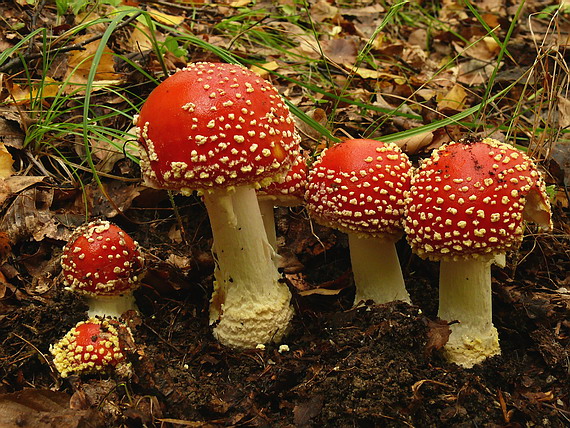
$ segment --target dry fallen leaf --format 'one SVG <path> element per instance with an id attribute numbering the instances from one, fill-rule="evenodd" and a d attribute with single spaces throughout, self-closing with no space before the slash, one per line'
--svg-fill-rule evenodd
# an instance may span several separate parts
<path id="1" fill-rule="evenodd" d="M 442 320 L 428 320 L 428 324 L 427 337 L 428 339 L 424 349 L 425 353 L 429 355 L 435 350 L 442 349 L 448 341 L 451 333 L 451 330 L 447 322 Z"/>
<path id="2" fill-rule="evenodd" d="M 467 96 L 466 92 L 461 85 L 456 84 L 453 88 L 443 95 L 439 94 L 437 98 L 438 102 L 437 107 L 439 111 L 450 110 L 461 110 L 463 107 Z"/>
<path id="3" fill-rule="evenodd" d="M 566 128 L 570 127 L 570 99 L 569 99 L 560 95 L 558 97 L 559 123 L 559 128 Z"/>
<path id="4" fill-rule="evenodd" d="M 5 118 L 0 118 L 0 142 L 4 144 L 9 147 L 18 148 L 23 148 L 24 138 L 24 134 L 19 126 L 17 120 L 9 120 Z M 1 112 L 4 114 L 6 112 Z"/>
<path id="5" fill-rule="evenodd" d="M 382 77 L 392 79 L 398 84 L 404 84 L 404 79 L 400 76 L 387 73 L 376 70 L 369 69 L 363 68 L 359 68 L 355 70 L 356 74 L 363 78 L 368 78 L 377 79 Z"/>
<path id="6" fill-rule="evenodd" d="M 148 50 L 152 50 L 153 48 L 152 42 L 150 36 L 151 32 L 148 26 L 141 22 L 137 22 L 137 23 L 130 36 L 128 40 L 128 45 L 129 49 L 135 52 Z M 161 36 L 157 34 L 158 38 Z"/>
<path id="7" fill-rule="evenodd" d="M 323 52 L 329 59 L 335 63 L 340 64 L 348 68 L 352 68 L 356 61 L 358 53 L 357 39 L 353 37 L 344 37 L 340 38 L 336 38 L 329 40 L 322 41 Z"/>
<path id="8" fill-rule="evenodd" d="M 86 84 L 93 62 L 93 58 L 101 42 L 97 40 L 85 45 L 83 50 L 74 51 L 69 55 L 68 62 L 68 67 L 65 78 L 66 82 L 71 83 L 66 89 L 67 92 L 74 91 L 73 84 Z M 99 87 L 104 84 L 119 83 L 121 75 L 115 73 L 113 53 L 108 47 L 105 47 L 103 54 L 100 59 L 94 78 L 94 82 L 99 82 Z M 78 37 L 72 42 L 76 44 L 81 43 L 88 39 L 91 35 L 87 34 Z"/>
<path id="9" fill-rule="evenodd" d="M 14 171 L 12 166 L 14 162 L 12 157 L 2 142 L 0 142 L 0 178 L 7 178 L 13 175 Z"/>
<path id="10" fill-rule="evenodd" d="M 339 294 L 342 290 L 340 289 L 335 289 L 317 288 L 299 292 L 297 294 L 301 296 L 318 295 L 323 295 L 330 296 Z"/>
<path id="11" fill-rule="evenodd" d="M 230 3 L 229 6 L 232 7 L 236 8 L 245 6 L 252 2 L 250 1 L 252 0 L 237 0 Z"/>
<path id="12" fill-rule="evenodd" d="M 252 65 L 249 69 L 260 76 L 260 77 L 265 78 L 269 75 L 269 71 L 273 71 L 278 69 L 279 68 L 279 64 L 275 61 L 271 61 L 269 62 L 257 65 Z"/>
<path id="13" fill-rule="evenodd" d="M 86 421 L 90 422 L 90 426 L 103 426 L 103 414 L 96 409 L 76 410 L 69 408 L 69 397 L 66 393 L 44 389 L 35 389 L 31 388 L 12 393 L 0 394 L 0 407 L 2 415 L 2 427 L 41 427 L 56 426 L 60 428 L 75 428 L 86 426 Z"/>
<path id="14" fill-rule="evenodd" d="M 457 82 L 464 84 L 468 86 L 479 85 L 485 84 L 489 79 L 496 65 L 493 63 L 476 59 L 470 59 L 459 64 L 459 70 L 457 80 Z"/>
<path id="15" fill-rule="evenodd" d="M 422 148 L 428 147 L 432 143 L 434 135 L 433 132 L 423 132 L 423 133 L 399 140 L 393 142 L 397 145 L 407 154 L 409 155 L 418 153 Z"/>
<path id="16" fill-rule="evenodd" d="M 332 19 L 338 14 L 339 10 L 337 7 L 331 5 L 328 1 L 324 0 L 319 0 L 311 6 L 310 13 L 311 11 L 311 19 L 315 22 L 322 22 L 328 19 Z"/>
<path id="17" fill-rule="evenodd" d="M 495 39 L 489 36 L 482 39 L 483 40 L 478 40 L 478 38 L 474 38 L 469 41 L 468 47 L 465 47 L 456 42 L 452 43 L 458 53 L 466 56 L 484 61 L 489 61 L 496 58 L 501 48 L 495 40 Z M 473 46 L 469 44 L 474 43 Z"/>
<path id="18" fill-rule="evenodd" d="M 175 16 L 177 15 L 171 15 L 164 13 L 152 8 L 147 8 L 149 15 L 155 20 L 160 23 L 167 25 L 172 25 L 176 26 L 181 24 L 185 18 L 183 15 Z"/>

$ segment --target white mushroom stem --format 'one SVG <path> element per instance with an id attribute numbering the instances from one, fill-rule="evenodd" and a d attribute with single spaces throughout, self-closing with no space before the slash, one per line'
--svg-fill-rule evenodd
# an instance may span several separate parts
<path id="1" fill-rule="evenodd" d="M 445 352 L 449 360 L 464 367 L 469 368 L 489 357 L 500 353 L 497 330 L 492 324 L 491 264 L 498 258 L 481 258 L 462 261 L 440 261 L 439 297 L 439 317 L 450 322 L 457 321 L 459 322 L 450 326 L 451 332 L 448 342 L 445 346 Z"/>
<path id="2" fill-rule="evenodd" d="M 267 236 L 268 242 L 277 253 L 277 242 L 275 221 L 274 214 L 274 201 L 270 199 L 259 199 L 259 205 L 263 221 L 264 226 Z"/>
<path id="3" fill-rule="evenodd" d="M 287 286 L 279 281 L 280 276 L 272 260 L 273 249 L 268 243 L 255 191 L 253 188 L 242 186 L 235 188 L 235 193 L 230 193 L 224 189 L 211 191 L 203 196 L 209 216 L 214 240 L 213 251 L 216 263 L 214 290 L 210 307 L 210 321 L 217 324 L 214 329 L 214 336 L 223 344 L 238 348 L 254 348 L 259 344 L 271 342 L 279 342 L 286 331 L 294 312 L 290 303 L 291 295 Z"/>
<path id="4" fill-rule="evenodd" d="M 349 233 L 349 244 L 352 267 L 356 288 L 356 292 L 354 304 L 357 305 L 360 301 L 373 300 L 376 304 L 385 303 L 399 300 L 410 303 L 410 298 L 406 289 L 397 253 L 393 241 L 374 238 L 362 237 L 358 235 Z"/>
<path id="5" fill-rule="evenodd" d="M 130 310 L 138 311 L 133 294 L 131 292 L 120 296 L 96 297 L 87 297 L 86 301 L 89 307 L 88 312 L 89 317 L 103 317 L 119 318 L 126 312 Z"/>

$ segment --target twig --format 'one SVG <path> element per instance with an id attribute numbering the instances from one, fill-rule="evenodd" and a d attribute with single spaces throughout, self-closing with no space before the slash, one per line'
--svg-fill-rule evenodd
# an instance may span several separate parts
<path id="1" fill-rule="evenodd" d="M 44 52 L 33 53 L 14 58 L 2 66 L 0 68 L 0 72 L 5 72 L 14 67 L 22 64 L 22 62 L 36 59 L 44 57 L 54 53 L 62 53 L 77 50 L 83 50 L 85 45 L 101 39 L 104 33 L 100 33 L 89 38 L 81 42 L 59 48 L 54 48 Z M 136 13 L 117 26 L 116 31 L 128 25 L 143 13 L 141 11 Z"/>

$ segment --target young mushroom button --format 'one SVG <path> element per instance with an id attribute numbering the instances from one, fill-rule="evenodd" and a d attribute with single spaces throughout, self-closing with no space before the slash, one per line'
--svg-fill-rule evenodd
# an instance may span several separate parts
<path id="1" fill-rule="evenodd" d="M 210 315 L 211 322 L 216 324 L 214 334 L 223 344 L 240 348 L 253 348 L 258 344 L 281 340 L 293 315 L 288 288 L 279 281 L 279 274 L 272 260 L 273 250 L 267 240 L 256 196 L 255 189 L 280 179 L 291 166 L 299 151 L 299 138 L 289 111 L 276 89 L 268 82 L 244 67 L 219 63 L 195 63 L 175 73 L 159 85 L 149 96 L 136 120 L 141 148 L 141 168 L 146 184 L 156 188 L 179 190 L 186 195 L 194 189 L 202 192 L 214 236 L 213 250 L 217 263 Z"/>
<path id="2" fill-rule="evenodd" d="M 103 320 L 92 318 L 86 321 L 81 321 L 73 328 L 58 342 L 49 348 L 54 358 L 53 362 L 63 379 L 71 374 L 83 374 L 101 372 L 107 372 L 113 369 L 120 377 L 128 377 L 131 372 L 131 365 L 126 359 L 124 351 L 125 347 L 122 338 L 124 334 L 130 336 L 129 342 L 133 342 L 129 328 L 115 321 L 107 319 Z"/>
<path id="3" fill-rule="evenodd" d="M 119 227 L 107 221 L 101 220 L 96 220 L 77 228 L 64 248 L 61 258 L 62 273 L 65 285 L 72 291 L 87 296 L 90 316 L 104 316 L 119 317 L 128 310 L 136 309 L 132 293 L 138 286 L 144 263 L 137 242 Z"/>
<path id="4" fill-rule="evenodd" d="M 531 158 L 507 144 L 488 138 L 481 140 L 468 140 L 450 143 L 434 151 L 413 175 L 406 211 L 405 228 L 411 249 L 422 257 L 440 262 L 440 284 L 439 317 L 449 321 L 459 320 L 452 327 L 452 333 L 444 351 L 450 360 L 466 367 L 470 367 L 493 355 L 500 354 L 497 331 L 492 323 L 490 266 L 494 261 L 504 260 L 504 253 L 519 246 L 523 237 L 523 219 L 536 222 L 547 230 L 551 228 L 550 207 L 544 184 Z"/>
<path id="5" fill-rule="evenodd" d="M 404 282 L 394 243 L 402 236 L 402 219 L 405 203 L 405 195 L 409 188 L 411 165 L 406 155 L 395 145 L 367 139 L 354 139 L 345 141 L 323 151 L 309 172 L 306 196 L 306 206 L 311 216 L 319 223 L 342 231 L 348 234 L 352 266 L 356 288 L 355 305 L 364 300 L 373 300 L 377 303 L 384 303 L 397 300 L 410 301 Z"/>

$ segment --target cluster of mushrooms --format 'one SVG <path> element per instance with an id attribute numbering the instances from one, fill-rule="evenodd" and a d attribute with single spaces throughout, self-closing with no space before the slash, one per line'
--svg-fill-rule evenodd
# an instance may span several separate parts
<path id="1" fill-rule="evenodd" d="M 61 257 L 63 283 L 69 291 L 85 296 L 88 306 L 88 319 L 80 322 L 50 349 L 54 357 L 54 365 L 63 378 L 73 374 L 114 370 L 122 376 L 129 376 L 130 366 L 125 354 L 126 343 L 132 343 L 133 339 L 129 328 L 120 320 L 125 313 L 136 308 L 133 292 L 139 285 L 144 266 L 144 260 L 138 245 L 125 231 L 110 222 L 102 220 L 95 220 L 76 229 L 64 248 Z"/>
<path id="2" fill-rule="evenodd" d="M 175 190 L 187 195 L 197 190 L 205 203 L 213 234 L 214 290 L 210 303 L 210 319 L 215 337 L 224 345 L 243 349 L 283 340 L 294 314 L 290 291 L 281 279 L 273 213 L 273 205 L 304 205 L 314 221 L 347 233 L 356 289 L 355 306 L 371 300 L 378 304 L 399 300 L 410 302 L 394 243 L 404 234 L 413 251 L 421 257 L 440 262 L 439 318 L 455 322 L 444 352 L 449 360 L 468 368 L 500 352 L 497 330 L 492 325 L 490 264 L 503 263 L 505 252 L 519 247 L 523 236 L 523 220 L 534 221 L 545 229 L 551 229 L 550 207 L 543 180 L 531 158 L 511 146 L 489 138 L 454 142 L 441 146 L 416 169 L 397 145 L 366 139 L 349 139 L 324 150 L 309 167 L 300 147 L 300 139 L 290 112 L 275 87 L 244 67 L 220 63 L 193 63 L 169 77 L 151 93 L 135 120 L 141 149 L 141 168 L 145 184 L 154 188 Z M 81 372 L 70 360 L 89 364 L 88 372 L 103 364 L 99 354 L 111 361 L 125 362 L 119 341 L 108 340 L 121 313 L 134 308 L 132 290 L 140 278 L 143 262 L 135 242 L 121 231 L 109 243 L 100 230 L 117 227 L 106 222 L 88 225 L 64 251 L 62 266 L 67 287 L 88 294 L 91 320 L 102 322 L 99 330 L 107 336 L 106 351 L 81 341 L 82 331 L 96 328 L 80 325 L 52 349 L 60 373 Z M 87 273 L 87 265 L 97 258 L 107 260 L 97 273 Z M 92 364 L 77 354 L 77 348 L 90 349 Z M 72 357 L 61 356 L 73 347 Z M 100 335 L 91 333 L 93 343 Z"/>

